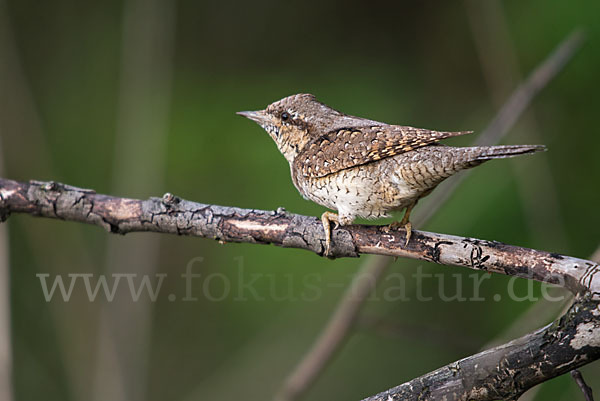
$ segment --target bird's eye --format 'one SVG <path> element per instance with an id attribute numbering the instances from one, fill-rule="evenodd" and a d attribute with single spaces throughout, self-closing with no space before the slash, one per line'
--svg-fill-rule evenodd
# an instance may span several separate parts
<path id="1" fill-rule="evenodd" d="M 285 112 L 284 111 L 281 115 L 282 122 L 283 121 L 287 121 L 290 117 L 289 113 Z"/>

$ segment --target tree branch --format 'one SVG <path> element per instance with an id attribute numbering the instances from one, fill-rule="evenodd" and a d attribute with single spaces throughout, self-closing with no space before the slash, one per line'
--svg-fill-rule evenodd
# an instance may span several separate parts
<path id="1" fill-rule="evenodd" d="M 202 204 L 184 200 L 167 193 L 161 198 L 142 200 L 115 197 L 54 182 L 20 182 L 0 178 L 0 219 L 5 220 L 12 212 L 98 225 L 113 233 L 124 234 L 132 232 L 157 232 L 210 238 L 224 242 L 271 243 L 279 246 L 309 250 L 323 256 L 325 238 L 320 219 L 290 213 L 280 208 L 277 212 Z M 595 273 L 600 270 L 597 264 L 581 259 L 489 241 L 414 230 L 409 244 L 405 247 L 405 230 L 386 232 L 383 226 L 351 225 L 333 229 L 332 255 L 336 257 L 355 257 L 366 253 L 410 258 L 498 273 L 561 285 L 575 293 L 589 291 L 600 297 L 600 275 L 596 278 Z"/>
<path id="2" fill-rule="evenodd" d="M 589 297 L 580 297 L 563 317 L 542 329 L 500 346 L 463 359 L 375 396 L 364 399 L 363 401 L 418 400 L 428 399 L 437 400 L 483 400 L 516 399 L 528 389 L 540 383 L 568 372 L 592 361 L 600 358 L 600 329 L 598 301 L 594 301 Z"/>
<path id="3" fill-rule="evenodd" d="M 581 373 L 578 369 L 574 369 L 576 370 L 571 371 L 571 375 L 582 392 L 586 401 L 594 401 L 592 389 L 587 385 Z"/>
<path id="4" fill-rule="evenodd" d="M 54 182 L 21 182 L 0 178 L 0 219 L 5 221 L 12 212 L 98 225 L 113 233 L 124 234 L 132 232 L 157 232 L 210 238 L 224 242 L 271 243 L 279 246 L 309 250 L 323 256 L 325 238 L 320 219 L 289 213 L 282 209 L 270 211 L 202 204 L 181 199 L 168 193 L 161 198 L 142 200 L 115 197 Z M 409 245 L 405 247 L 405 230 L 386 232 L 384 226 L 352 225 L 333 229 L 332 255 L 336 257 L 355 257 L 365 253 L 411 258 L 493 272 L 561 285 L 575 294 L 586 290 L 600 298 L 600 277 L 595 275 L 600 269 L 597 264 L 581 259 L 489 241 L 414 230 Z"/>

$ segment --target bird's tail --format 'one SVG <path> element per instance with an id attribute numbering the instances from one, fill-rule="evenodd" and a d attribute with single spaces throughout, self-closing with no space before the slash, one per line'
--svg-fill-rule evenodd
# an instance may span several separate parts
<path id="1" fill-rule="evenodd" d="M 399 172 L 403 179 L 411 185 L 420 189 L 431 189 L 450 176 L 458 172 L 481 164 L 491 159 L 512 157 L 546 150 L 545 146 L 539 145 L 517 145 L 495 146 L 455 147 L 440 145 L 431 145 L 400 155 L 397 160 L 399 164 Z"/>
<path id="2" fill-rule="evenodd" d="M 545 146 L 541 145 L 504 145 L 500 146 L 490 146 L 462 147 L 458 148 L 450 147 L 446 148 L 452 156 L 448 166 L 454 173 L 461 170 L 470 168 L 481 164 L 489 160 L 503 158 L 507 158 L 546 150 Z"/>
<path id="3" fill-rule="evenodd" d="M 465 148 L 470 150 L 472 161 L 484 161 L 499 158 L 507 158 L 525 154 L 534 153 L 540 151 L 545 151 L 546 147 L 543 145 L 505 145 L 501 146 L 488 146 Z"/>

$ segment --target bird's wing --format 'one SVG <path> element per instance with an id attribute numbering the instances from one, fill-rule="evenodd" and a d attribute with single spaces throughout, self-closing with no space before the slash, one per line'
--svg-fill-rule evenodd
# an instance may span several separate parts
<path id="1" fill-rule="evenodd" d="M 320 178 L 336 172 L 407 152 L 425 146 L 432 144 L 442 139 L 471 133 L 473 131 L 449 132 L 428 130 L 405 126 L 392 126 L 374 127 L 364 127 L 344 128 L 330 132 L 309 142 L 298 155 L 295 161 L 296 167 L 305 177 L 314 178 Z"/>

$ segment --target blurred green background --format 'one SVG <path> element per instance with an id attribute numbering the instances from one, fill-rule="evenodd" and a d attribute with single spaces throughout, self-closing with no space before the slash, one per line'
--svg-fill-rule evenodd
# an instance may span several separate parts
<path id="1" fill-rule="evenodd" d="M 550 150 L 542 155 L 490 162 L 478 168 L 423 229 L 493 240 L 586 258 L 598 247 L 600 162 L 597 127 L 600 60 L 600 4 L 596 1 L 486 1 L 360 2 L 255 0 L 251 2 L 128 0 L 103 2 L 0 0 L 0 141 L 3 176 L 17 180 L 53 180 L 120 196 L 145 198 L 169 192 L 198 202 L 266 209 L 281 207 L 299 214 L 320 215 L 324 208 L 303 200 L 291 183 L 288 166 L 266 133 L 234 112 L 262 108 L 275 99 L 306 91 L 338 110 L 378 120 L 441 130 L 483 130 L 518 83 L 576 28 L 584 28 L 587 40 L 566 68 L 541 92 L 502 143 L 544 143 Z M 151 234 L 111 236 L 96 227 L 14 215 L 8 222 L 11 328 L 14 400 L 269 400 L 311 345 L 365 257 L 355 260 L 326 260 L 303 251 L 247 244 L 220 244 L 210 240 Z M 473 282 L 482 276 L 466 270 L 400 259 L 392 264 L 363 311 L 350 338 L 306 396 L 305 400 L 353 400 L 372 395 L 475 352 L 511 327 L 513 337 L 543 325 L 560 312 L 551 304 L 533 319 L 521 318 L 535 302 L 509 300 L 510 289 L 524 298 L 529 282 L 496 275 L 483 279 L 479 294 L 485 301 L 447 301 L 439 294 L 473 296 Z M 92 274 L 92 284 L 101 275 L 136 274 L 136 286 L 145 274 L 155 287 L 157 274 L 165 275 L 156 302 L 143 295 L 133 302 L 124 277 L 112 302 L 89 301 L 82 281 L 76 282 L 68 303 L 57 295 L 47 303 L 37 274 L 49 274 L 49 284 L 57 275 Z M 533 399 L 584 399 L 570 376 L 544 383 Z M 589 384 L 600 393 L 600 369 L 597 363 L 581 369 Z M 181 276 L 189 264 L 199 277 L 191 280 L 194 300 L 184 301 L 187 283 Z M 414 273 L 435 274 L 416 289 Z M 455 145 L 469 145 L 474 136 L 448 142 Z M 405 297 L 397 296 L 400 281 L 405 280 Z M 539 298 L 542 290 L 536 282 L 530 291 Z M 433 300 L 417 301 L 417 290 Z"/>

